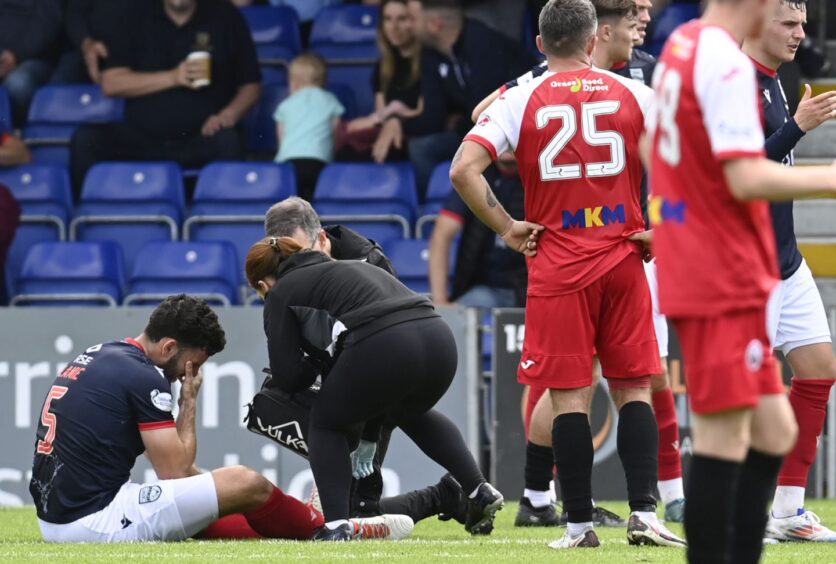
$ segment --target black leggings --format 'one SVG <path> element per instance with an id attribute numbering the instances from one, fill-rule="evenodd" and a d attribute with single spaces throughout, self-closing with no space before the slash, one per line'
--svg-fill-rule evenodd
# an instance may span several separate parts
<path id="1" fill-rule="evenodd" d="M 310 463 L 322 502 L 326 522 L 348 518 L 351 471 L 348 439 L 362 423 L 382 415 L 401 428 L 422 451 L 452 474 L 467 493 L 473 491 L 484 479 L 459 430 L 447 417 L 431 409 L 445 393 L 456 373 L 457 351 L 453 335 L 446 323 L 439 317 L 406 322 L 388 328 L 344 349 L 326 379 L 311 412 L 309 435 Z"/>

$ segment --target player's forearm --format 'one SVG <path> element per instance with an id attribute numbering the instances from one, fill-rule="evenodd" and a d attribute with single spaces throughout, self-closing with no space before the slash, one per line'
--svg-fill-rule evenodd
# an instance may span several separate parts
<path id="1" fill-rule="evenodd" d="M 188 400 L 181 403 L 180 408 L 176 422 L 176 427 L 178 435 L 183 446 L 183 470 L 188 473 L 195 463 L 197 443 L 196 438 L 196 402 L 192 400 Z"/>
<path id="2" fill-rule="evenodd" d="M 793 118 L 791 119 L 766 139 L 765 146 L 767 157 L 771 160 L 779 162 L 783 160 L 792 150 L 799 141 L 805 134 L 799 127 Z"/>
<path id="3" fill-rule="evenodd" d="M 498 201 L 485 177 L 473 168 L 454 164 L 451 168 L 450 178 L 453 185 L 463 200 L 480 220 L 498 234 L 503 235 L 508 229 L 514 220 Z"/>
<path id="4" fill-rule="evenodd" d="M 725 175 L 733 195 L 740 200 L 766 199 L 776 201 L 815 197 L 836 197 L 836 166 L 788 167 L 760 158 L 738 159 L 727 162 L 724 166 Z"/>

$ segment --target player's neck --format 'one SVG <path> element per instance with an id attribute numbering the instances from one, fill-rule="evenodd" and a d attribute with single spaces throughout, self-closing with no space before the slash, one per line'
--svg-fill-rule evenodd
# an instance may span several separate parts
<path id="1" fill-rule="evenodd" d="M 596 49 L 592 56 L 591 61 L 592 65 L 600 69 L 610 70 L 619 63 L 624 61 L 615 60 L 611 57 L 602 49 Z"/>
<path id="2" fill-rule="evenodd" d="M 749 41 L 744 41 L 742 48 L 745 54 L 762 66 L 776 72 L 782 63 L 780 60 L 770 56 L 760 48 L 755 42 Z"/>
<path id="3" fill-rule="evenodd" d="M 735 40 L 740 46 L 744 39 L 749 33 L 751 26 L 749 15 L 741 11 L 740 7 L 736 5 L 728 5 L 711 2 L 706 9 L 700 20 L 705 26 L 714 26 L 719 27 L 727 31 Z"/>
<path id="4" fill-rule="evenodd" d="M 133 340 L 141 346 L 145 354 L 148 355 L 148 353 L 151 349 L 152 343 L 145 333 L 143 333 L 133 339 Z"/>
<path id="5" fill-rule="evenodd" d="M 584 54 L 566 58 L 561 58 L 550 56 L 547 57 L 548 70 L 552 72 L 568 72 L 588 69 L 592 66 L 593 62 L 589 56 Z"/>

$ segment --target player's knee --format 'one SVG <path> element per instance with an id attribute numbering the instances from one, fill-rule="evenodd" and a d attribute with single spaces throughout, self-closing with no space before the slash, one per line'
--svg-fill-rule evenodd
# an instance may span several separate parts
<path id="1" fill-rule="evenodd" d="M 243 466 L 237 466 L 234 479 L 246 493 L 247 497 L 251 498 L 252 502 L 259 505 L 267 501 L 271 494 L 273 489 L 272 484 L 260 474 L 254 470 Z"/>
<path id="2" fill-rule="evenodd" d="M 652 392 L 657 392 L 661 391 L 665 389 L 669 386 L 667 376 L 664 372 L 661 374 L 651 376 L 651 388 Z"/>

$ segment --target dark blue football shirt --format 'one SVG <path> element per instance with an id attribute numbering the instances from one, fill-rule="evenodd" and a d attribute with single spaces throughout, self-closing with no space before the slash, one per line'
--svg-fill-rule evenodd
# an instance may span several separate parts
<path id="1" fill-rule="evenodd" d="M 140 344 L 131 339 L 92 346 L 75 358 L 54 381 L 42 408 L 37 433 L 30 491 L 40 520 L 63 525 L 72 522 L 105 508 L 129 479 L 136 458 L 145 451 L 139 431 L 175 426 L 170 383 L 146 355 Z"/>
<path id="2" fill-rule="evenodd" d="M 765 124 L 764 132 L 766 138 L 765 147 L 768 159 L 790 166 L 794 165 L 793 149 L 804 134 L 790 114 L 785 95 L 776 72 L 753 60 L 756 68 L 761 101 L 764 112 Z M 770 203 L 773 226 L 775 232 L 781 277 L 786 280 L 801 266 L 802 256 L 798 249 L 794 230 L 793 201 L 775 202 Z"/>

